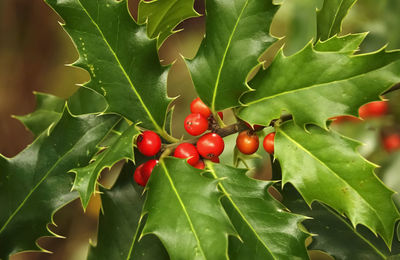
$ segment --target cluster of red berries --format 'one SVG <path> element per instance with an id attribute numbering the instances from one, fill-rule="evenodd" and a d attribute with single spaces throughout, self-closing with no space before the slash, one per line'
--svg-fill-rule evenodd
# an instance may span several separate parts
<path id="1" fill-rule="evenodd" d="M 214 162 L 219 162 L 219 156 L 223 151 L 225 146 L 222 137 L 215 133 L 206 133 L 197 140 L 196 147 L 194 144 L 186 142 L 180 144 L 175 148 L 174 157 L 185 159 L 187 159 L 188 164 L 199 169 L 204 169 L 205 165 L 203 159 L 210 160 Z M 187 132 L 192 135 L 197 136 L 202 134 L 209 129 L 209 124 L 213 119 L 210 109 L 198 98 L 192 101 L 190 108 L 191 112 L 184 121 L 184 126 Z M 145 131 L 140 135 L 139 135 L 136 142 L 138 150 L 145 156 L 154 156 L 161 150 L 161 139 L 157 134 L 151 131 Z M 134 176 L 135 181 L 141 186 L 145 186 L 150 176 L 153 169 L 158 161 L 153 159 L 146 162 L 138 166 L 135 171 Z M 218 112 L 219 117 L 223 120 L 223 116 L 222 112 Z"/>
<path id="2" fill-rule="evenodd" d="M 259 144 L 259 138 L 257 134 L 254 132 L 264 127 L 256 125 L 255 124 L 254 129 L 245 130 L 243 131 L 237 136 L 236 143 L 238 150 L 244 154 L 249 155 L 254 153 L 258 150 Z M 271 154 L 275 153 L 274 152 L 274 144 L 275 132 L 272 132 L 265 136 L 263 140 L 263 147 L 265 151 Z"/>

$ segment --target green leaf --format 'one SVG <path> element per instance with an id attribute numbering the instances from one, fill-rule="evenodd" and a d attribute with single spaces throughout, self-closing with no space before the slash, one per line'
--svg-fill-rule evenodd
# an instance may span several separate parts
<path id="1" fill-rule="evenodd" d="M 40 135 L 44 131 L 51 125 L 57 122 L 60 118 L 62 114 L 65 103 L 65 100 L 56 96 L 48 94 L 35 92 L 36 102 L 36 107 L 35 111 L 30 114 L 25 115 L 21 116 L 14 116 L 19 120 L 33 133 L 35 137 Z"/>
<path id="2" fill-rule="evenodd" d="M 248 89 L 246 82 L 247 77 L 250 71 L 259 64 L 258 57 L 276 40 L 268 34 L 272 19 L 278 8 L 272 4 L 272 0 L 261 1 L 255 0 L 209 0 L 207 4 L 206 29 L 206 36 L 201 45 L 197 55 L 192 61 L 188 61 L 188 65 L 197 92 L 201 99 L 215 111 L 240 105 L 238 99 L 241 94 Z"/>
<path id="3" fill-rule="evenodd" d="M 308 235 L 299 229 L 299 223 L 305 219 L 303 216 L 291 214 L 278 202 L 268 193 L 267 189 L 273 182 L 260 181 L 248 178 L 245 174 L 247 170 L 239 169 L 218 164 L 209 163 L 208 166 L 215 178 L 223 179 L 219 185 L 225 196 L 221 201 L 228 215 L 239 234 L 242 241 L 231 237 L 229 244 L 229 251 L 230 259 L 309 259 L 305 246 L 305 240 Z"/>
<path id="4" fill-rule="evenodd" d="M 53 213 L 79 195 L 75 192 L 71 192 L 73 176 L 67 173 L 72 168 L 87 164 L 90 159 L 98 151 L 97 145 L 112 128 L 119 119 L 116 115 L 72 117 L 65 108 L 63 115 L 49 135 L 45 131 L 28 148 L 12 159 L 8 159 L 0 156 L 0 203 L 1 207 L 0 216 L 0 258 L 7 259 L 10 254 L 26 250 L 38 250 L 35 240 L 42 236 L 50 235 L 46 225 L 52 221 Z"/>
<path id="5" fill-rule="evenodd" d="M 82 86 L 68 99 L 68 105 L 70 112 L 74 115 L 93 114 L 97 114 L 102 112 L 106 110 L 108 105 L 106 99 L 100 94 L 89 88 Z"/>
<path id="6" fill-rule="evenodd" d="M 323 202 L 349 218 L 354 226 L 361 224 L 381 235 L 387 244 L 391 246 L 395 224 L 400 216 L 392 200 L 393 191 L 389 190 L 373 173 L 376 166 L 363 159 L 356 150 L 360 144 L 353 140 L 348 139 L 332 131 L 328 132 L 316 126 L 310 126 L 307 132 L 290 121 L 277 128 L 275 139 L 275 155 L 281 164 L 282 170 L 282 185 L 289 182 L 293 184 L 309 205 L 315 200 Z"/>
<path id="7" fill-rule="evenodd" d="M 317 12 L 317 39 L 325 40 L 341 32 L 342 23 L 350 8 L 355 4 L 357 0 L 325 0 L 322 9 Z"/>
<path id="8" fill-rule="evenodd" d="M 382 179 L 385 184 L 396 192 L 394 199 L 399 208 L 400 206 L 400 178 L 399 174 L 400 164 L 400 152 L 399 152 L 392 154 L 384 164 L 383 164 L 381 169 L 379 169 L 380 176 L 382 176 Z"/>
<path id="9" fill-rule="evenodd" d="M 319 41 L 315 44 L 314 49 L 315 51 L 324 52 L 338 52 L 348 54 L 354 54 L 355 51 L 357 51 L 360 45 L 364 40 L 367 35 L 367 33 L 361 33 L 357 34 L 350 34 L 345 36 L 339 37 L 341 36 L 333 37 L 323 42 Z"/>
<path id="10" fill-rule="evenodd" d="M 157 42 L 159 47 L 164 42 L 167 37 L 175 32 L 174 29 L 179 23 L 186 19 L 192 17 L 196 17 L 200 15 L 193 9 L 194 0 L 157 0 L 149 2 L 147 1 L 141 0 L 139 4 L 138 11 L 138 23 L 141 24 L 147 23 L 147 33 L 148 37 L 153 38 L 157 38 Z"/>
<path id="11" fill-rule="evenodd" d="M 144 202 L 143 189 L 134 182 L 132 177 L 134 170 L 131 163 L 127 163 L 124 167 L 118 180 L 112 190 L 108 190 L 101 188 L 102 194 L 101 196 L 103 213 L 100 215 L 99 224 L 98 241 L 96 247 L 91 247 L 88 257 L 89 260 L 97 260 L 102 259 L 106 260 L 115 259 L 138 259 L 142 260 L 147 259 L 151 260 L 155 259 L 159 260 L 164 259 L 169 259 L 167 253 L 158 238 L 154 236 L 145 236 L 139 241 L 139 237 L 143 225 L 139 225 L 141 217 L 142 206 Z"/>
<path id="12" fill-rule="evenodd" d="M 337 259 L 361 259 L 365 260 L 386 259 L 384 252 L 382 252 L 363 236 L 345 219 L 327 206 L 316 202 L 312 203 L 312 209 L 309 207 L 291 185 L 286 185 L 284 190 L 281 193 L 284 199 L 282 203 L 295 213 L 311 217 L 311 218 L 304 221 L 302 223 L 307 229 L 310 232 L 315 235 L 312 240 L 313 241 L 308 248 L 311 250 L 320 250 L 325 252 Z"/>
<path id="13" fill-rule="evenodd" d="M 133 140 L 139 133 L 135 125 L 132 125 L 115 140 L 113 144 L 104 151 L 95 159 L 95 161 L 84 167 L 72 169 L 70 172 L 74 172 L 76 176 L 73 187 L 73 189 L 79 192 L 84 210 L 88 205 L 89 201 L 92 195 L 95 191 L 98 177 L 102 170 L 107 168 L 111 168 L 115 163 L 124 159 L 130 160 L 134 161 Z"/>
<path id="14" fill-rule="evenodd" d="M 174 158 L 164 158 L 154 169 L 148 183 L 148 193 L 143 212 L 148 214 L 148 218 L 143 230 L 142 236 L 151 233 L 158 236 L 166 248 L 171 259 L 227 259 L 228 235 L 235 234 L 234 229 L 223 209 L 219 200 L 220 194 L 217 189 L 218 181 L 207 178 L 200 175 L 201 171 L 189 165 L 185 160 Z"/>
<path id="15" fill-rule="evenodd" d="M 295 122 L 301 126 L 312 123 L 325 128 L 327 119 L 338 115 L 358 115 L 358 108 L 365 103 L 378 99 L 378 95 L 396 83 L 400 81 L 400 51 L 387 52 L 383 49 L 373 53 L 358 55 L 353 55 L 349 52 L 356 47 L 354 42 L 359 41 L 359 37 L 345 36 L 337 46 L 332 46 L 332 42 L 339 42 L 338 38 L 318 43 L 316 48 L 323 51 L 316 51 L 311 43 L 298 53 L 286 58 L 280 50 L 272 64 L 265 70 L 259 72 L 249 84 L 255 90 L 244 94 L 242 101 L 246 106 L 239 111 L 239 117 L 252 124 L 268 125 L 272 120 L 280 117 L 282 111 L 286 111 L 292 114 Z M 286 74 L 282 78 L 282 73 Z"/>
<path id="16" fill-rule="evenodd" d="M 156 47 L 156 40 L 151 40 L 146 36 L 145 27 L 137 25 L 129 14 L 126 0 L 114 1 L 71 0 L 67 1 L 45 0 L 65 21 L 64 28 L 72 38 L 80 55 L 79 59 L 74 65 L 89 71 L 92 80 L 85 85 L 103 96 L 107 100 L 108 106 L 104 113 L 119 113 L 134 123 L 142 122 L 142 127 L 157 131 L 165 138 L 170 139 L 163 129 L 167 108 L 171 100 L 166 93 L 167 70 L 160 65 Z"/>

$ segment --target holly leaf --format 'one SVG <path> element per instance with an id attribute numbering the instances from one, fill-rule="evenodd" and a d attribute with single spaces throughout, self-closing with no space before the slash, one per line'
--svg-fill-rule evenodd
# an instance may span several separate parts
<path id="1" fill-rule="evenodd" d="M 85 86 L 104 96 L 108 104 L 105 113 L 117 113 L 124 116 L 134 123 L 141 122 L 144 128 L 155 130 L 167 139 L 171 139 L 163 129 L 167 108 L 171 100 L 166 93 L 167 70 L 160 65 L 156 47 L 156 40 L 151 40 L 146 36 L 145 27 L 136 24 L 128 11 L 126 0 L 116 1 L 73 0 L 67 1 L 45 0 L 65 21 L 63 26 L 73 40 L 80 55 L 79 60 L 73 65 L 83 68 L 89 72 L 91 79 Z"/>
<path id="2" fill-rule="evenodd" d="M 278 6 L 273 5 L 271 0 L 266 1 L 250 0 L 207 0 L 206 35 L 194 60 L 187 62 L 197 92 L 201 99 L 214 111 L 221 110 L 240 105 L 238 99 L 241 94 L 248 89 L 246 82 L 247 77 L 250 71 L 259 64 L 258 57 L 276 40 L 268 34 L 272 19 L 278 8 Z"/>
<path id="3" fill-rule="evenodd" d="M 395 223 L 400 217 L 399 213 L 394 204 L 392 198 L 394 192 L 387 188 L 374 174 L 375 165 L 365 160 L 356 150 L 360 143 L 342 136 L 332 131 L 330 132 L 316 126 L 311 126 L 305 131 L 291 120 L 277 128 L 275 139 L 275 155 L 282 167 L 282 185 L 291 182 L 309 205 L 315 200 L 325 203 L 350 219 L 354 227 L 359 224 L 364 225 L 374 232 L 382 236 L 389 248 L 392 242 Z"/>
<path id="4" fill-rule="evenodd" d="M 98 114 L 105 110 L 108 105 L 106 100 L 104 96 L 87 87 L 81 86 L 67 101 L 70 112 L 74 115 L 94 114 Z"/>
<path id="5" fill-rule="evenodd" d="M 133 142 L 134 139 L 139 133 L 135 125 L 131 125 L 128 129 L 121 134 L 113 143 L 110 147 L 106 148 L 106 150 L 100 153 L 94 160 L 94 162 L 92 162 L 86 166 L 81 168 L 76 168 L 69 171 L 76 174 L 76 176 L 73 187 L 73 190 L 77 190 L 79 192 L 84 210 L 87 207 L 91 197 L 95 191 L 98 177 L 101 172 L 102 171 L 107 168 L 109 169 L 115 164 L 120 161 L 124 159 L 134 161 Z"/>
<path id="6" fill-rule="evenodd" d="M 291 185 L 286 185 L 284 189 L 281 193 L 284 199 L 283 204 L 289 208 L 292 212 L 311 217 L 301 223 L 314 235 L 312 241 L 308 248 L 310 250 L 320 250 L 325 252 L 337 259 L 363 259 L 367 260 L 384 259 L 390 254 L 388 249 L 383 252 L 368 240 L 353 227 L 349 221 L 338 214 L 333 210 L 327 206 L 317 202 L 314 202 L 311 209 L 304 201 Z"/>
<path id="7" fill-rule="evenodd" d="M 93 260 L 103 259 L 107 260 L 112 259 L 169 259 L 167 253 L 158 238 L 154 236 L 145 236 L 139 242 L 139 236 L 143 227 L 140 223 L 142 207 L 144 202 L 143 189 L 134 182 L 132 176 L 134 169 L 132 164 L 128 163 L 124 167 L 114 187 L 110 191 L 101 187 L 102 213 L 99 219 L 99 224 L 98 241 L 96 247 L 91 247 L 89 252 L 88 259 Z"/>
<path id="8" fill-rule="evenodd" d="M 206 164 L 210 169 L 213 176 L 223 180 L 219 185 L 225 196 L 221 201 L 228 215 L 239 234 L 242 241 L 231 237 L 229 244 L 229 253 L 230 259 L 308 259 L 308 255 L 305 246 L 305 240 L 308 235 L 299 229 L 299 225 L 305 218 L 299 215 L 295 215 L 288 212 L 285 207 L 278 202 L 269 194 L 267 190 L 274 182 L 260 181 L 248 178 L 245 174 L 247 170 L 239 169 L 218 164 Z"/>
<path id="9" fill-rule="evenodd" d="M 355 4 L 357 0 L 331 0 L 329 1 L 324 1 L 323 7 L 317 13 L 317 39 L 326 40 L 331 37 L 341 32 L 343 19 L 344 19 L 351 7 Z"/>
<path id="10" fill-rule="evenodd" d="M 167 37 L 176 32 L 174 29 L 179 23 L 186 19 L 192 17 L 196 17 L 200 15 L 193 9 L 194 0 L 175 0 L 171 1 L 165 0 L 146 1 L 142 0 L 139 2 L 138 13 L 138 23 L 141 24 L 147 23 L 147 33 L 148 37 L 152 39 L 157 38 L 158 48 L 164 42 Z"/>
<path id="11" fill-rule="evenodd" d="M 72 117 L 66 108 L 61 118 L 50 133 L 44 132 L 26 149 L 14 158 L 10 159 L 0 156 L 0 204 L 2 208 L 0 212 L 0 258 L 7 259 L 9 255 L 22 251 L 39 249 L 35 242 L 39 237 L 50 235 L 47 224 L 52 221 L 53 213 L 69 202 L 78 197 L 77 193 L 71 191 L 73 176 L 67 173 L 70 169 L 86 164 L 98 150 L 97 145 L 107 134 L 117 122 L 119 118 L 113 115 Z"/>
<path id="12" fill-rule="evenodd" d="M 219 201 L 220 194 L 217 189 L 218 181 L 207 178 L 200 175 L 201 171 L 189 165 L 185 160 L 174 158 L 164 158 L 154 169 L 147 185 L 148 188 L 147 197 L 144 205 L 143 214 L 149 214 L 141 236 L 152 233 L 159 237 L 166 248 L 171 259 L 227 259 L 228 234 L 236 234 L 232 226 Z"/>
<path id="13" fill-rule="evenodd" d="M 239 112 L 239 117 L 252 124 L 268 125 L 272 120 L 280 117 L 282 111 L 286 111 L 292 114 L 295 122 L 300 126 L 310 123 L 326 128 L 326 119 L 341 115 L 358 115 L 358 109 L 361 105 L 377 99 L 380 94 L 400 80 L 400 51 L 387 52 L 383 49 L 373 53 L 358 55 L 351 54 L 355 49 L 355 43 L 360 39 L 350 36 L 346 36 L 341 39 L 340 45 L 336 46 L 332 42 L 339 42 L 339 39 L 332 39 L 326 42 L 320 42 L 315 49 L 311 43 L 298 53 L 292 56 L 285 57 L 281 50 L 271 65 L 265 70 L 259 72 L 249 84 L 255 90 L 244 94 L 241 99 L 245 106 Z M 287 72 L 283 78 L 282 72 Z"/>
<path id="14" fill-rule="evenodd" d="M 33 133 L 35 137 L 40 135 L 44 131 L 51 125 L 57 122 L 60 118 L 62 114 L 65 104 L 65 100 L 56 96 L 49 94 L 44 93 L 34 92 L 36 99 L 36 107 L 35 111 L 29 114 L 21 116 L 13 116 L 22 122 L 28 130 L 29 130 Z"/>

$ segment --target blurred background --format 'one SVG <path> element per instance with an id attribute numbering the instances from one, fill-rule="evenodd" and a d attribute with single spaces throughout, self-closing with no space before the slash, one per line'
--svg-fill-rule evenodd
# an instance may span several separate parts
<path id="1" fill-rule="evenodd" d="M 18 121 L 11 116 L 31 113 L 35 107 L 34 91 L 50 93 L 65 98 L 73 94 L 78 88 L 77 84 L 81 84 L 89 80 L 88 72 L 63 65 L 73 63 L 79 57 L 70 39 L 58 23 L 61 19 L 41 0 L 0 0 L 0 153 L 8 157 L 13 157 L 33 141 L 33 135 Z M 388 101 L 383 112 L 379 114 L 367 114 L 364 121 L 349 118 L 340 118 L 333 122 L 333 127 L 346 135 L 361 141 L 366 144 L 360 148 L 360 152 L 370 160 L 383 166 L 376 173 L 393 189 L 400 192 L 400 155 L 397 150 L 400 146 L 400 91 L 395 91 L 384 96 Z M 168 95 L 179 96 L 175 104 L 176 108 L 173 120 L 173 134 L 177 137 L 184 135 L 183 120 L 189 112 L 189 105 L 196 95 L 183 59 L 180 55 L 186 58 L 194 57 L 205 32 L 205 17 L 190 18 L 177 26 L 183 30 L 168 38 L 161 47 L 159 53 L 161 63 L 166 66 L 171 66 L 168 81 Z M 84 214 L 77 200 L 56 213 L 55 220 L 58 226 L 49 228 L 68 239 L 42 238 L 37 241 L 41 247 L 54 252 L 53 254 L 35 253 L 24 253 L 15 255 L 12 259 L 85 259 L 89 245 L 89 240 L 96 241 L 97 219 L 99 212 L 99 198 L 94 198 L 88 211 Z M 388 43 L 388 49 L 400 48 L 400 0 L 359 0 L 351 10 L 344 22 L 343 33 L 370 31 L 366 40 L 360 48 L 360 52 L 375 51 Z M 285 55 L 291 55 L 301 49 L 316 35 L 316 9 L 322 6 L 323 0 L 276 0 L 276 4 L 283 4 L 272 25 L 271 31 L 273 35 L 280 38 L 285 37 L 275 48 L 284 44 Z M 200 14 L 204 14 L 204 0 L 195 0 L 195 8 Z M 130 0 L 131 15 L 136 18 L 138 0 Z M 227 122 L 233 120 L 229 111 L 224 111 Z M 271 57 L 271 51 L 261 56 L 268 61 Z M 233 147 L 234 137 L 226 141 Z M 224 158 L 230 158 L 232 154 L 224 154 Z M 396 196 L 396 202 L 400 201 Z"/>

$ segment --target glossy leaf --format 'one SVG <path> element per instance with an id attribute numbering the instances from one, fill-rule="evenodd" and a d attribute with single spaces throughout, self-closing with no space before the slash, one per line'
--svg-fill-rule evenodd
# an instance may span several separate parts
<path id="1" fill-rule="evenodd" d="M 49 94 L 35 92 L 36 100 L 36 106 L 35 111 L 29 114 L 21 116 L 14 116 L 19 120 L 33 133 L 35 137 L 38 136 L 51 125 L 57 122 L 60 118 L 62 114 L 65 104 L 65 100 L 56 96 Z"/>
<path id="2" fill-rule="evenodd" d="M 291 214 L 278 202 L 268 193 L 268 188 L 273 182 L 260 181 L 248 178 L 245 174 L 247 170 L 239 169 L 218 164 L 209 163 L 208 166 L 215 178 L 223 179 L 219 185 L 225 196 L 222 200 L 223 205 L 232 222 L 239 234 L 242 241 L 232 237 L 229 242 L 229 253 L 230 259 L 307 259 L 308 257 L 305 245 L 305 239 L 309 235 L 300 230 L 299 226 L 301 221 L 305 219 L 303 216 Z"/>
<path id="3" fill-rule="evenodd" d="M 347 14 L 349 10 L 358 0 L 325 0 L 322 9 L 317 12 L 317 39 L 326 40 L 331 37 L 338 34 L 341 30 L 343 20 Z"/>
<path id="4" fill-rule="evenodd" d="M 175 32 L 174 29 L 179 23 L 188 18 L 193 17 L 200 16 L 193 8 L 194 0 L 161 0 L 147 1 L 141 0 L 139 4 L 138 11 L 138 23 L 142 24 L 147 22 L 147 35 L 151 38 L 157 38 L 158 46 L 159 46 L 164 42 L 167 37 Z"/>
<path id="5" fill-rule="evenodd" d="M 126 0 L 119 1 L 67 0 L 69 1 L 45 0 L 65 21 L 64 28 L 72 38 L 80 55 L 79 59 L 74 65 L 83 68 L 90 73 L 91 81 L 84 86 L 94 90 L 107 100 L 108 106 L 104 112 L 117 113 L 122 115 L 135 123 L 141 122 L 143 127 L 154 130 L 168 138 L 162 127 L 164 123 L 167 108 L 171 100 L 167 97 L 166 88 L 167 70 L 160 65 L 156 47 L 156 40 L 151 40 L 147 38 L 144 26 L 137 25 L 128 12 Z"/>
<path id="6" fill-rule="evenodd" d="M 295 122 L 301 126 L 310 123 L 326 128 L 326 119 L 341 115 L 358 115 L 358 108 L 365 103 L 378 99 L 379 95 L 394 84 L 400 81 L 400 51 L 387 52 L 383 49 L 373 53 L 358 55 L 351 54 L 350 46 L 355 50 L 354 41 L 360 40 L 351 36 L 344 36 L 338 46 L 331 43 L 339 41 L 333 40 L 319 43 L 317 49 L 324 51 L 316 51 L 311 43 L 300 52 L 290 57 L 285 57 L 280 51 L 271 65 L 265 70 L 259 72 L 249 84 L 255 90 L 244 94 L 242 101 L 246 105 L 239 113 L 239 117 L 252 124 L 268 125 L 272 120 L 280 117 L 282 111 L 286 111 L 292 114 Z M 285 72 L 284 78 L 281 73 Z M 343 41 L 347 41 L 346 45 Z"/>
<path id="7" fill-rule="evenodd" d="M 282 184 L 292 183 L 309 205 L 315 200 L 323 202 L 349 218 L 354 226 L 361 224 L 382 236 L 387 244 L 391 246 L 395 224 L 400 216 L 392 200 L 393 191 L 389 190 L 373 173 L 376 166 L 363 159 L 356 150 L 360 144 L 353 140 L 348 139 L 333 132 L 326 131 L 316 126 L 310 126 L 307 132 L 302 128 L 289 121 L 278 128 L 275 137 L 275 155 L 282 167 Z"/>
<path id="8" fill-rule="evenodd" d="M 185 160 L 174 158 L 165 158 L 154 168 L 148 184 L 148 192 L 143 212 L 148 214 L 148 218 L 143 230 L 142 236 L 151 233 L 157 235 L 165 246 L 171 259 L 227 259 L 228 234 L 236 234 L 219 201 L 220 195 L 217 189 L 218 181 L 207 178 L 200 175 L 201 171 L 189 165 Z"/>
<path id="9" fill-rule="evenodd" d="M 73 115 L 96 114 L 100 113 L 106 109 L 108 105 L 106 99 L 100 94 L 89 88 L 82 86 L 67 100 L 69 109 Z"/>
<path id="10" fill-rule="evenodd" d="M 133 176 L 134 168 L 132 164 L 128 163 L 124 167 L 118 180 L 111 190 L 101 188 L 102 211 L 99 221 L 98 241 L 96 246 L 91 248 L 87 259 L 92 260 L 128 259 L 149 260 L 158 259 L 156 260 L 169 259 L 168 255 L 158 238 L 154 236 L 145 236 L 139 241 L 142 225 L 140 225 L 141 213 L 144 201 L 143 189 L 134 182 L 132 176 Z"/>
<path id="11" fill-rule="evenodd" d="M 135 125 L 132 125 L 124 132 L 104 151 L 99 154 L 95 159 L 95 161 L 84 167 L 80 168 L 76 168 L 70 171 L 75 173 L 76 177 L 74 182 L 73 189 L 78 191 L 80 195 L 83 206 L 85 209 L 88 205 L 89 201 L 91 197 L 95 191 L 98 177 L 102 170 L 107 168 L 111 168 L 114 164 L 124 159 L 134 161 L 133 142 L 134 139 L 139 133 Z"/>
<path id="12" fill-rule="evenodd" d="M 282 193 L 284 199 L 283 204 L 289 208 L 292 212 L 312 217 L 302 222 L 310 233 L 314 234 L 312 241 L 308 248 L 311 250 L 320 250 L 325 252 L 337 259 L 349 260 L 358 259 L 372 260 L 379 259 L 386 259 L 386 252 L 382 252 L 354 228 L 349 221 L 338 214 L 327 206 L 317 202 L 314 202 L 311 209 L 294 189 L 291 185 L 286 185 Z"/>
<path id="13" fill-rule="evenodd" d="M 239 105 L 238 99 L 241 94 L 248 89 L 246 82 L 247 77 L 252 68 L 259 64 L 258 59 L 261 54 L 276 40 L 268 34 L 272 19 L 278 8 L 272 4 L 272 0 L 259 1 L 255 0 L 211 0 L 206 2 L 206 36 L 201 45 L 197 55 L 192 61 L 187 61 L 196 90 L 201 99 L 214 111 L 232 107 Z"/>
<path id="14" fill-rule="evenodd" d="M 20 251 L 40 249 L 34 244 L 37 238 L 50 234 L 46 225 L 51 222 L 54 212 L 78 196 L 77 192 L 71 192 L 73 176 L 67 173 L 70 169 L 86 164 L 98 150 L 97 145 L 112 128 L 118 120 L 118 117 L 113 115 L 72 117 L 65 109 L 64 114 L 49 135 L 45 132 L 39 136 L 35 142 L 14 158 L 8 159 L 0 156 L 0 203 L 1 207 L 0 216 L 0 258 L 7 259 L 9 255 Z"/>

